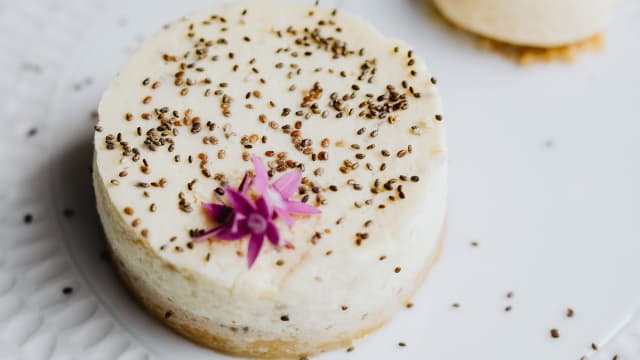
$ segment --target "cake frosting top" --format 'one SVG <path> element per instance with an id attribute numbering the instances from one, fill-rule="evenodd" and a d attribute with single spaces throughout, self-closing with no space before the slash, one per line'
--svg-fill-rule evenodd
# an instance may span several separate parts
<path id="1" fill-rule="evenodd" d="M 262 290 L 263 295 L 274 294 L 296 279 L 304 282 L 330 277 L 335 287 L 342 283 L 349 286 L 366 271 L 375 276 L 378 272 L 401 278 L 404 265 L 424 255 L 436 242 L 444 216 L 446 197 L 446 150 L 439 99 L 435 89 L 436 80 L 406 44 L 386 38 L 360 19 L 337 11 L 309 5 L 281 5 L 269 1 L 233 3 L 181 19 L 167 26 L 143 43 L 105 93 L 99 107 L 100 120 L 95 133 L 96 169 L 123 221 L 157 255 L 174 266 L 204 276 L 229 290 L 241 283 Z M 256 160 L 265 166 L 271 182 L 292 171 L 301 173 L 300 185 L 290 199 L 310 206 L 322 213 L 313 215 L 293 214 L 291 227 L 280 216 L 273 219 L 281 240 L 293 246 L 274 246 L 266 242 L 251 270 L 247 265 L 247 238 L 240 241 L 223 241 L 213 237 L 202 240 L 199 236 L 218 225 L 208 214 L 202 203 L 218 203 L 228 196 L 226 189 L 237 188 L 245 175 L 253 179 Z"/>

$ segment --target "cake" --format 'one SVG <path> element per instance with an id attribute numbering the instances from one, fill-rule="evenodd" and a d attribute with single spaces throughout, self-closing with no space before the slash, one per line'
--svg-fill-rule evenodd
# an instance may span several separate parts
<path id="1" fill-rule="evenodd" d="M 588 49 L 600 49 L 603 35 L 620 0 L 450 0 L 432 0 L 440 12 L 447 20 L 459 27 L 486 38 L 484 45 L 525 63 L 534 60 L 560 60 L 569 61 L 574 59 L 576 54 Z"/>
<path id="2" fill-rule="evenodd" d="M 362 19 L 320 6 L 256 0 L 236 2 L 204 10 L 165 26 L 141 45 L 104 93 L 99 108 L 99 121 L 95 128 L 93 177 L 97 206 L 115 265 L 127 286 L 147 310 L 178 333 L 203 346 L 234 355 L 267 358 L 295 358 L 350 345 L 355 340 L 379 328 L 406 305 L 438 257 L 444 230 L 447 194 L 447 154 L 442 113 L 435 79 L 407 44 L 385 37 Z"/>

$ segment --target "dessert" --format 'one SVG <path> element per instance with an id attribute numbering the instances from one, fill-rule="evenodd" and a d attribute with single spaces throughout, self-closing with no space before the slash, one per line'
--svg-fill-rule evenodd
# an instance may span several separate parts
<path id="1" fill-rule="evenodd" d="M 488 39 L 484 45 L 523 62 L 528 62 L 533 59 L 546 60 L 572 60 L 576 54 L 587 49 L 600 49 L 603 34 L 613 16 L 618 0 L 539 0 L 535 1 L 525 0 L 433 0 L 442 15 L 457 26 Z"/>
<path id="2" fill-rule="evenodd" d="M 179 333 L 202 345 L 236 355 L 269 358 L 294 358 L 344 346 L 384 325 L 409 300 L 437 258 L 444 225 L 447 191 L 447 166 L 445 134 L 435 79 L 406 43 L 386 38 L 357 17 L 317 6 L 267 1 L 243 1 L 203 10 L 166 26 L 143 43 L 105 92 L 99 107 L 99 122 L 95 129 L 94 182 L 98 210 L 115 263 L 129 289 L 151 313 Z"/>

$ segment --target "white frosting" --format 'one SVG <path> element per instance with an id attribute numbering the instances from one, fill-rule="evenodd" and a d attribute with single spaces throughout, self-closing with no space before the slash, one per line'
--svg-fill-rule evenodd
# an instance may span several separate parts
<path id="1" fill-rule="evenodd" d="M 463 28 L 487 37 L 518 45 L 550 47 L 570 44 L 587 38 L 605 30 L 612 17 L 619 0 L 433 0 L 447 18 Z"/>
<path id="2" fill-rule="evenodd" d="M 178 21 L 146 40 L 106 91 L 99 108 L 100 120 L 95 142 L 97 179 L 106 189 L 109 203 L 118 214 L 102 214 L 103 223 L 115 233 L 110 239 L 116 254 L 132 272 L 166 296 L 172 304 L 212 321 L 229 326 L 249 326 L 248 340 L 296 339 L 328 340 L 372 325 L 388 317 L 399 308 L 411 292 L 423 268 L 435 251 L 445 215 L 447 187 L 446 147 L 439 102 L 431 75 L 405 44 L 385 38 L 365 22 L 352 16 L 308 5 L 286 5 L 263 1 L 236 3 L 204 11 Z M 188 245 L 190 228 L 210 229 L 215 225 L 200 208 L 200 201 L 214 202 L 213 190 L 221 185 L 213 176 L 221 172 L 235 188 L 252 163 L 243 159 L 243 151 L 271 162 L 265 151 L 287 152 L 288 158 L 305 165 L 303 175 L 320 188 L 327 204 L 320 207 L 322 215 L 295 218 L 295 224 L 289 230 L 282 221 L 277 221 L 281 237 L 295 245 L 295 249 L 277 249 L 266 242 L 253 268 L 248 269 L 246 255 L 247 240 L 228 242 L 213 240 Z M 193 135 L 190 126 L 178 126 L 178 135 L 169 135 L 176 147 L 171 153 L 168 143 L 152 152 L 144 143 L 147 130 L 161 124 L 153 111 L 166 106 L 182 120 L 187 109 L 191 109 L 190 118 L 200 117 L 203 130 Z M 389 113 L 397 120 L 391 125 L 387 117 L 368 119 L 358 116 L 366 94 L 383 95 L 389 83 L 407 97 L 408 109 Z M 320 28 L 321 36 L 342 39 L 355 54 L 333 58 L 332 51 L 294 44 L 304 28 Z M 313 152 L 327 151 L 329 160 L 317 161 L 295 149 L 290 136 L 278 128 L 302 120 L 302 138 L 311 139 Z M 319 111 L 306 119 L 295 112 L 310 113 L 310 107 L 300 108 L 304 93 L 317 81 L 324 90 L 317 101 Z M 337 119 L 337 111 L 328 106 L 331 93 L 356 95 L 344 104 L 354 112 Z M 130 241 L 133 233 L 151 248 L 151 255 L 121 250 L 116 241 Z M 122 146 L 114 139 L 115 149 L 108 150 L 104 138 L 118 135 L 141 155 L 137 162 L 124 155 Z M 370 83 L 371 72 L 361 81 L 357 80 L 362 62 L 375 58 L 377 70 Z M 193 45 L 201 39 L 214 41 L 207 54 L 197 61 Z M 241 145 L 241 138 L 253 134 L 268 137 L 265 145 L 259 140 L 248 150 Z M 173 84 L 181 63 L 194 65 L 184 71 L 183 81 L 192 80 L 193 86 Z M 222 115 L 220 90 L 232 98 L 229 117 Z M 206 165 L 213 177 L 202 175 L 198 153 L 208 154 Z M 193 211 L 188 213 L 180 210 L 178 193 L 183 192 Z M 360 165 L 346 175 L 340 171 L 344 159 Z M 406 175 L 407 181 L 398 180 L 391 191 L 384 190 L 384 181 Z M 159 182 L 164 179 L 162 186 L 137 187 L 138 182 Z M 381 180 L 378 195 L 369 191 L 377 177 Z M 203 144 L 203 137 L 216 136 L 217 145 Z M 356 246 L 356 233 L 368 233 L 368 238 Z M 411 145 L 413 151 L 400 158 L 397 153 Z M 419 98 L 400 85 L 404 79 Z M 148 162 L 149 174 L 142 172 L 143 158 Z M 347 183 L 350 179 L 363 187 L 359 191 Z M 399 199 L 397 187 L 401 185 L 406 198 Z M 177 57 L 177 61 L 164 61 L 163 54 Z M 286 32 L 289 25 L 299 32 L 294 36 Z M 211 132 L 205 124 L 210 120 L 217 125 Z M 331 139 L 328 148 L 320 146 L 324 138 Z M 311 241 L 315 231 L 323 234 L 317 241 Z M 254 90 L 260 91 L 260 97 L 245 95 Z M 260 123 L 259 114 L 265 114 L 268 123 Z M 268 121 L 277 121 L 278 129 L 270 128 Z M 316 195 L 310 191 L 310 204 L 315 204 Z M 285 107 L 292 109 L 288 116 L 281 116 Z M 218 151 L 225 150 L 224 159 L 218 159 Z M 142 113 L 152 114 L 149 120 L 142 119 Z M 391 153 L 387 158 L 381 154 L 383 148 Z M 125 214 L 125 207 L 134 210 L 132 215 Z M 146 96 L 153 97 L 146 105 L 142 102 Z M 190 191 L 187 184 L 197 178 Z M 336 184 L 338 192 L 327 189 Z M 188 37 L 192 23 L 194 36 Z M 217 43 L 223 37 L 227 44 Z M 361 145 L 358 151 L 351 144 Z"/>

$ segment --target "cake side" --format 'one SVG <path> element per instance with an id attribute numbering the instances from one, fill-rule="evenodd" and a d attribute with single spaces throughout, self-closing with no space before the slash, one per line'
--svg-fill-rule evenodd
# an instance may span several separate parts
<path id="1" fill-rule="evenodd" d="M 160 282 L 165 281 L 169 278 L 175 278 L 171 282 L 194 282 L 199 280 L 191 277 L 189 273 L 176 268 L 155 254 L 142 239 L 132 232 L 125 236 L 128 226 L 122 222 L 120 217 L 113 215 L 118 213 L 108 196 L 94 161 L 93 181 L 97 202 L 97 210 L 104 227 L 112 260 L 120 276 L 129 290 L 144 307 L 155 317 L 178 333 L 203 346 L 236 356 L 278 359 L 288 358 L 295 359 L 339 348 L 345 348 L 352 345 L 353 341 L 364 337 L 377 330 L 390 320 L 390 316 L 377 318 L 366 328 L 359 328 L 350 333 L 342 333 L 332 339 L 323 341 L 314 336 L 307 338 L 303 336 L 291 339 L 275 340 L 258 340 L 250 334 L 255 331 L 249 327 L 236 327 L 194 314 L 188 309 L 166 297 L 168 293 L 158 290 L 157 284 L 148 282 L 151 277 L 138 276 L 144 272 L 153 272 Z M 397 306 L 401 307 L 407 304 L 425 280 L 431 269 L 439 260 L 446 235 L 446 220 L 442 225 L 437 247 L 425 264 L 410 290 L 398 301 Z"/>

